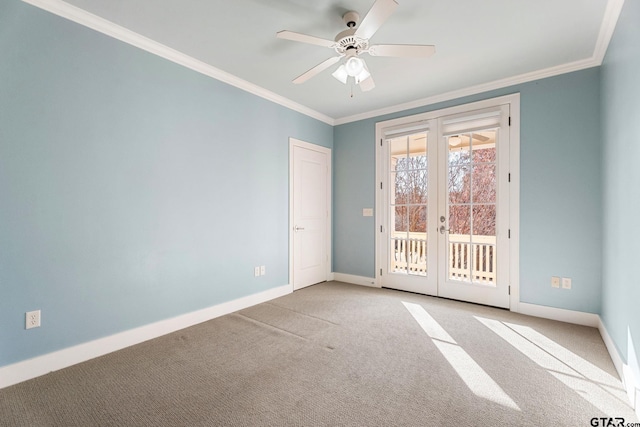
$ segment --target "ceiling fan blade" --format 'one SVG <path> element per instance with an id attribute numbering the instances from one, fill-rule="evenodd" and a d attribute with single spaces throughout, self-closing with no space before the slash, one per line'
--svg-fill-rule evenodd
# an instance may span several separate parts
<path id="1" fill-rule="evenodd" d="M 299 84 L 303 83 L 326 69 L 340 60 L 341 59 L 340 55 L 335 57 L 332 57 L 326 60 L 312 68 L 295 79 L 293 81 L 294 84 Z"/>
<path id="2" fill-rule="evenodd" d="M 368 51 L 371 56 L 396 57 L 406 57 L 425 58 L 435 54 L 435 46 L 431 45 L 372 45 Z"/>
<path id="3" fill-rule="evenodd" d="M 369 91 L 375 88 L 375 84 L 372 77 L 370 75 L 369 77 L 359 82 L 359 86 L 362 91 L 365 92 Z"/>
<path id="4" fill-rule="evenodd" d="M 394 0 L 376 0 L 372 7 L 362 21 L 354 35 L 364 39 L 370 39 L 380 27 L 391 15 L 399 4 Z"/>
<path id="5" fill-rule="evenodd" d="M 275 37 L 279 38 L 294 41 L 311 44 L 317 45 L 325 47 L 332 47 L 336 44 L 334 41 L 323 39 L 317 37 L 285 30 L 284 30 L 277 33 Z"/>

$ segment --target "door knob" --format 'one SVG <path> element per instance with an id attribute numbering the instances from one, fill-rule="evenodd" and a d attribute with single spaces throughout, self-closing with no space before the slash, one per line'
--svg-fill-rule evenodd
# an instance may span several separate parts
<path id="1" fill-rule="evenodd" d="M 447 228 L 446 229 L 444 225 L 443 225 L 439 228 L 439 232 L 442 234 L 446 233 L 444 232 L 448 232 L 451 230 Z"/>
<path id="2" fill-rule="evenodd" d="M 300 231 L 305 229 L 302 227 L 300 227 L 296 225 L 294 228 L 294 231 L 297 231 L 295 232 Z"/>

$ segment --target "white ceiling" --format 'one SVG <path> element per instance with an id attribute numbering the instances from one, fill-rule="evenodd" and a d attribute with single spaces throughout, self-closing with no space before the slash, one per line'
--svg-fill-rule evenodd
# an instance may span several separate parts
<path id="1" fill-rule="evenodd" d="M 615 9 L 622 6 L 620 0 L 399 0 L 397 10 L 371 39 L 371 44 L 436 44 L 436 54 L 428 59 L 404 59 L 365 56 L 376 83 L 375 90 L 364 93 L 357 87 L 353 88 L 354 98 L 349 97 L 351 88 L 335 80 L 330 74 L 337 65 L 301 85 L 292 85 L 291 80 L 335 53 L 330 49 L 275 38 L 276 32 L 285 29 L 330 39 L 346 28 L 340 16 L 348 10 L 356 10 L 364 17 L 374 0 L 65 0 L 70 4 L 255 85 L 317 112 L 328 121 L 337 123 L 403 104 L 409 105 L 430 99 L 440 99 L 449 95 L 473 92 L 596 65 L 601 61 L 617 17 Z M 25 0 L 34 3 L 46 3 L 52 0 Z"/>

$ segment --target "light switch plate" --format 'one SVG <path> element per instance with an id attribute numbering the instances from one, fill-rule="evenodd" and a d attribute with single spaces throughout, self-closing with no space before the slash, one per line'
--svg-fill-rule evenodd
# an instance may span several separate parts
<path id="1" fill-rule="evenodd" d="M 572 281 L 571 278 L 567 278 L 563 277 L 562 280 L 562 288 L 567 289 L 571 289 L 572 285 Z"/>

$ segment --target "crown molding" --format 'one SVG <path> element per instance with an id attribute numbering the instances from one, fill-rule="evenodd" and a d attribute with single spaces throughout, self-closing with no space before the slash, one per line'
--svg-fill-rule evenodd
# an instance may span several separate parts
<path id="1" fill-rule="evenodd" d="M 589 58 L 499 80 L 441 94 L 367 112 L 335 119 L 334 125 L 339 125 L 421 107 L 477 94 L 559 75 L 602 65 L 607 50 L 624 4 L 624 0 L 608 0 L 593 55 Z"/>
<path id="2" fill-rule="evenodd" d="M 334 119 L 326 115 L 240 78 L 155 41 L 61 0 L 21 0 L 24 2 L 69 20 L 136 47 L 190 69 L 260 97 L 328 124 L 334 126 Z"/>
<path id="3" fill-rule="evenodd" d="M 601 65 L 603 61 L 610 42 L 612 37 L 624 4 L 624 0 L 608 0 L 605 12 L 594 51 L 593 58 Z"/>
<path id="4" fill-rule="evenodd" d="M 589 59 L 577 61 L 515 76 L 465 88 L 436 95 L 363 113 L 336 119 L 334 123 L 336 125 L 344 124 L 412 109 L 486 92 L 541 79 L 584 69 L 601 65 L 592 58 Z"/>
<path id="5" fill-rule="evenodd" d="M 598 66 L 602 64 L 625 0 L 608 0 L 593 55 L 589 58 L 486 83 L 362 113 L 335 119 L 275 93 L 219 69 L 102 18 L 61 0 L 21 0 L 27 3 L 92 29 L 129 44 L 250 93 L 333 126 L 339 125 L 434 104 L 550 77 Z"/>

